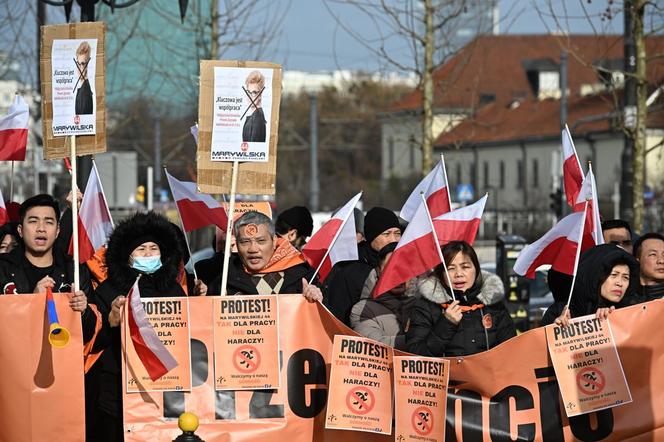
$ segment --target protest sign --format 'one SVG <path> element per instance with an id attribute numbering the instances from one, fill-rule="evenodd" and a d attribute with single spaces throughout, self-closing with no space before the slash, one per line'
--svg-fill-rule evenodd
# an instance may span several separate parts
<path id="1" fill-rule="evenodd" d="M 280 385 L 278 306 L 277 296 L 228 296 L 214 299 L 214 345 L 215 389 L 222 390 L 277 389 Z"/>
<path id="2" fill-rule="evenodd" d="M 391 434 L 392 426 L 392 348 L 367 338 L 337 335 L 334 339 L 330 378 L 330 394 L 327 407 L 326 428 L 362 431 L 386 434 Z"/>
<path id="3" fill-rule="evenodd" d="M 441 442 L 445 440 L 445 425 L 447 398 L 447 391 L 449 376 L 449 361 L 441 358 L 430 358 L 414 356 L 394 356 L 395 421 L 395 435 L 398 441 L 410 441 Z"/>
<path id="4" fill-rule="evenodd" d="M 41 26 L 41 50 L 40 55 L 44 159 L 59 159 L 69 156 L 72 141 L 71 136 L 76 136 L 76 156 L 106 152 L 105 115 L 105 24 L 100 22 Z"/>
<path id="5" fill-rule="evenodd" d="M 147 317 L 161 341 L 178 363 L 178 365 L 159 379 L 152 381 L 134 348 L 133 341 L 129 338 L 123 339 L 126 351 L 126 393 L 131 393 L 155 391 L 191 391 L 191 360 L 188 299 L 180 297 L 164 297 L 162 298 L 140 298 Z M 124 337 L 130 337 L 128 321 L 124 321 Z"/>
<path id="6" fill-rule="evenodd" d="M 232 160 L 240 161 L 237 180 L 237 194 L 275 194 L 278 125 L 282 70 L 280 65 L 262 62 L 220 61 L 202 60 L 200 66 L 200 82 L 197 163 L 197 183 L 199 192 L 212 194 L 232 192 Z M 249 141 L 263 138 L 262 121 L 265 121 L 264 141 Z M 262 80 L 256 75 L 249 76 L 255 71 L 262 76 Z"/>
<path id="7" fill-rule="evenodd" d="M 566 413 L 569 417 L 613 407 L 631 402 L 631 395 L 616 347 L 609 321 L 597 318 L 592 315 L 572 319 L 568 326 L 553 325 L 546 327 L 547 344 L 560 389 Z"/>

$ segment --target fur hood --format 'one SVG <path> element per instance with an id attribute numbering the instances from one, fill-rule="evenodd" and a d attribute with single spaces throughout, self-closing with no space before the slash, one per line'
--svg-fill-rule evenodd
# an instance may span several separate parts
<path id="1" fill-rule="evenodd" d="M 129 256 L 133 251 L 132 244 L 137 238 L 146 237 L 154 238 L 160 247 L 162 266 L 155 274 L 144 276 L 151 279 L 157 288 L 165 290 L 177 279 L 180 263 L 183 257 L 182 249 L 176 229 L 168 219 L 161 215 L 154 212 L 137 213 L 126 219 L 116 226 L 109 239 L 105 260 L 109 279 L 115 287 L 127 291 L 135 282 L 138 272 L 129 266 Z"/>
<path id="2" fill-rule="evenodd" d="M 502 280 L 496 275 L 482 270 L 482 285 L 479 293 L 476 298 L 486 305 L 492 305 L 500 302 L 504 299 L 505 291 Z M 430 276 L 419 281 L 418 286 L 418 291 L 422 297 L 437 304 L 450 303 L 452 299 L 438 278 L 434 274 Z"/>

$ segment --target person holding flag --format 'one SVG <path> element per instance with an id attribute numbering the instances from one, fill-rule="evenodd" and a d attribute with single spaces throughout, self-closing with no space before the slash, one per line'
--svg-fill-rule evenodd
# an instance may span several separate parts
<path id="1" fill-rule="evenodd" d="M 406 336 L 406 351 L 419 355 L 439 357 L 448 356 L 465 356 L 488 350 L 509 339 L 516 336 L 516 329 L 503 302 L 505 293 L 503 284 L 499 277 L 488 272 L 481 271 L 478 258 L 472 246 L 463 241 L 452 241 L 442 247 L 443 263 L 438 265 L 431 275 L 418 282 L 418 296 L 411 311 L 410 326 Z"/>

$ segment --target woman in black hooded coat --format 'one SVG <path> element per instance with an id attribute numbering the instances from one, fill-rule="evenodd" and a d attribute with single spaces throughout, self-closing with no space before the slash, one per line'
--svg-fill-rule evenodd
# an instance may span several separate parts
<path id="1" fill-rule="evenodd" d="M 604 244 L 590 248 L 581 255 L 577 271 L 577 275 L 570 304 L 569 312 L 564 309 L 560 316 L 556 320 L 556 324 L 565 324 L 569 318 L 595 314 L 599 317 L 605 318 L 616 309 L 639 303 L 637 288 L 639 280 L 639 265 L 635 258 L 624 250 L 614 244 Z"/>
<path id="2" fill-rule="evenodd" d="M 120 310 L 126 301 L 126 296 L 140 274 L 139 287 L 141 297 L 167 297 L 186 296 L 178 278 L 183 252 L 176 227 L 161 215 L 152 212 L 135 214 L 118 225 L 110 237 L 105 257 L 108 277 L 96 290 L 94 303 L 98 306 L 103 318 L 103 327 L 96 340 L 93 352 L 103 351 L 102 355 L 92 368 L 86 379 L 86 399 L 88 419 L 87 441 L 123 441 L 121 368 Z"/>

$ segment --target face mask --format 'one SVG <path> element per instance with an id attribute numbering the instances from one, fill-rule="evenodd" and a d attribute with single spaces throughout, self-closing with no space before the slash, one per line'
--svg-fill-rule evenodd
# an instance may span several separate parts
<path id="1" fill-rule="evenodd" d="M 145 257 L 139 257 L 133 258 L 131 266 L 135 269 L 142 273 L 151 274 L 155 272 L 161 268 L 162 264 L 160 254 L 155 256 Z"/>

